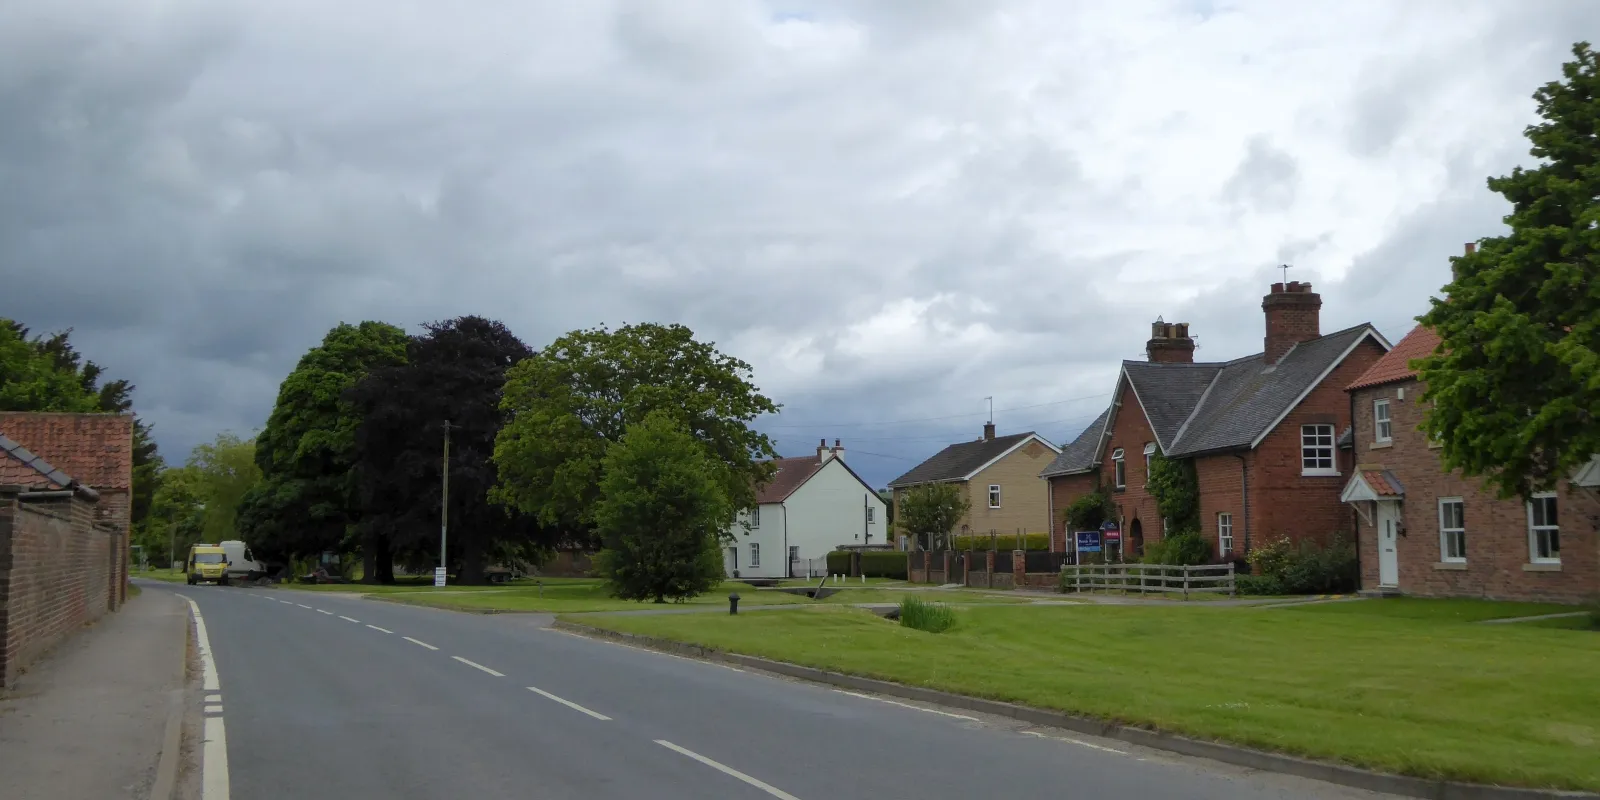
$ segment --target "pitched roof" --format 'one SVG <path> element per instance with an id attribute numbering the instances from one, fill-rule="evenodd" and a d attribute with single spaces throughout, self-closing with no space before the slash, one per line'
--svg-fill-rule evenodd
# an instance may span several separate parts
<path id="1" fill-rule="evenodd" d="M 7 436 L 0 434 L 0 485 L 21 486 L 29 488 L 57 490 L 67 488 L 74 483 L 72 478 Z"/>
<path id="2" fill-rule="evenodd" d="M 996 437 L 991 440 L 979 440 L 952 444 L 889 483 L 890 487 L 904 486 L 945 481 L 963 480 L 976 471 L 1031 438 L 1036 439 L 1059 453 L 1058 448 L 1034 432 L 1028 432 Z"/>
<path id="3" fill-rule="evenodd" d="M 1434 330 L 1418 324 L 1386 354 L 1353 383 L 1348 386 L 1346 390 L 1354 390 L 1417 377 L 1417 372 L 1410 367 L 1410 361 L 1432 355 L 1442 341 Z"/>
<path id="4" fill-rule="evenodd" d="M 823 466 L 817 455 L 813 454 L 809 456 L 773 459 L 773 463 L 778 467 L 776 473 L 768 483 L 758 487 L 756 499 L 760 504 L 782 503 Z"/>
<path id="5" fill-rule="evenodd" d="M 1085 472 L 1092 470 L 1096 463 L 1099 445 L 1110 411 L 1109 406 L 1071 442 L 1065 446 L 1052 462 L 1040 473 L 1041 477 L 1047 477 Z"/>
<path id="6" fill-rule="evenodd" d="M 22 412 L 2 412 L 0 416 L 0 432 L 33 453 L 44 457 L 61 470 L 73 476 L 83 485 L 102 490 L 130 490 L 132 481 L 132 415 Z"/>
<path id="7" fill-rule="evenodd" d="M 1166 456 L 1183 457 L 1213 451 L 1250 447 L 1267 432 L 1364 338 L 1370 336 L 1387 350 L 1390 346 L 1371 325 L 1363 324 L 1297 344 L 1275 364 L 1268 364 L 1261 353 L 1227 362 L 1184 364 L 1125 361 L 1119 382 L 1128 380 Z M 1045 477 L 1073 474 L 1095 469 L 1104 458 L 1105 432 L 1113 424 L 1117 407 L 1113 404 L 1040 474 Z"/>

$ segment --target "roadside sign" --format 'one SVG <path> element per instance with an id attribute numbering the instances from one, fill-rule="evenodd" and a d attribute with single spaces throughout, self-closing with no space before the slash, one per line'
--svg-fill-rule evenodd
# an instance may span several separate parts
<path id="1" fill-rule="evenodd" d="M 434 578 L 434 587 L 442 587 L 446 586 L 446 567 L 435 567 Z"/>
<path id="2" fill-rule="evenodd" d="M 1099 531 L 1079 531 L 1075 533 L 1076 539 L 1076 550 L 1081 553 L 1084 552 L 1101 552 L 1101 535 Z"/>
<path id="3" fill-rule="evenodd" d="M 1120 530 L 1117 522 L 1113 521 L 1106 521 L 1101 527 L 1104 542 L 1108 545 L 1113 544 L 1120 543 Z"/>

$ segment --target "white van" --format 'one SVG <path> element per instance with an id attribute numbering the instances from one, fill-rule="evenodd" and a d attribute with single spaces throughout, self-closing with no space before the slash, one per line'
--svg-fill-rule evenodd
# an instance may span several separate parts
<path id="1" fill-rule="evenodd" d="M 254 559 L 253 554 L 245 542 L 238 540 L 228 540 L 219 544 L 226 554 L 228 564 L 226 572 L 230 579 L 239 579 L 252 580 L 262 577 L 265 573 L 265 565 Z"/>

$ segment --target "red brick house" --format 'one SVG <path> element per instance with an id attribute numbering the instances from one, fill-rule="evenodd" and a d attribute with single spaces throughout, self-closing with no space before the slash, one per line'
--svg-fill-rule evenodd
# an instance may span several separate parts
<path id="1" fill-rule="evenodd" d="M 1156 322 L 1147 346 L 1148 362 L 1124 361 L 1111 406 L 1040 474 L 1049 482 L 1053 549 L 1072 549 L 1060 511 L 1078 497 L 1102 485 L 1112 490 L 1123 536 L 1121 556 L 1131 560 L 1163 535 L 1164 525 L 1145 486 L 1150 457 L 1159 452 L 1173 458 L 1192 458 L 1199 479 L 1201 533 L 1218 557 L 1242 558 L 1253 543 L 1280 536 L 1326 541 L 1334 532 L 1350 533 L 1352 513 L 1338 495 L 1355 461 L 1340 441 L 1352 422 L 1346 387 L 1388 352 L 1391 345 L 1368 323 L 1324 335 L 1320 330 L 1321 300 L 1308 283 L 1274 283 L 1262 303 L 1265 319 L 1264 352 L 1225 362 L 1195 363 L 1187 324 Z"/>
<path id="2" fill-rule="evenodd" d="M 1409 363 L 1433 353 L 1441 341 L 1433 331 L 1418 325 L 1367 372 L 1347 387 L 1354 407 L 1354 447 L 1358 468 L 1347 481 L 1341 498 L 1356 510 L 1362 589 L 1371 593 L 1576 602 L 1600 593 L 1600 459 L 1591 462 L 1552 492 L 1540 494 L 1530 502 L 1502 499 L 1475 479 L 1442 470 L 1438 448 L 1418 428 L 1425 412 L 1420 402 L 1426 387 Z"/>

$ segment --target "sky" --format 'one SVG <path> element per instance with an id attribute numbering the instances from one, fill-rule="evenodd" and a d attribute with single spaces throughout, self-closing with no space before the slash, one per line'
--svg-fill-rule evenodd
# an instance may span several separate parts
<path id="1" fill-rule="evenodd" d="M 757 424 L 790 456 L 838 437 L 861 476 L 880 486 L 949 443 L 979 437 L 991 403 L 1001 434 L 1032 430 L 1061 445 L 1107 405 L 1121 359 L 1143 359 L 1151 321 L 1190 322 L 1201 360 L 1225 360 L 1261 351 L 1261 297 L 1275 279 L 1307 280 L 1322 294 L 1324 333 L 1368 321 L 1396 342 L 1428 306 L 1465 242 L 1500 233 L 1508 207 L 1484 180 L 1533 162 L 1521 131 L 1536 119 L 1532 91 L 1557 76 L 1576 38 L 1600 39 L 1600 4 L 1583 0 L 1307 2 L 1198 0 L 1093 2 L 758 0 L 482 0 L 462 6 L 423 0 L 8 0 L 0 5 L 0 313 L 40 332 L 68 329 L 84 354 L 137 386 L 135 402 L 170 462 L 224 430 L 247 435 L 263 425 L 283 376 L 334 324 L 375 318 L 407 327 L 470 313 L 498 318 L 536 349 L 572 328 L 677 321 L 753 366 L 755 383 L 784 409 Z"/>

